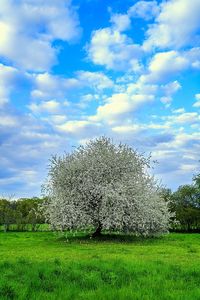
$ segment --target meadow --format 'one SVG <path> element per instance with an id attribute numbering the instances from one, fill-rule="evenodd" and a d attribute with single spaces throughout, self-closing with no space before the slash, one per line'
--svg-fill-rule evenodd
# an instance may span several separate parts
<path id="1" fill-rule="evenodd" d="M 200 238 L 198 234 L 185 234 L 171 233 L 162 237 L 145 239 L 115 235 L 111 236 L 103 236 L 100 240 L 87 238 L 84 234 L 77 236 L 60 237 L 52 232 L 0 232 L 0 299 L 35 299 L 39 300 L 64 299 L 81 300 L 93 299 L 97 300 L 112 299 L 165 300 L 175 299 L 186 300 L 200 300 Z"/>

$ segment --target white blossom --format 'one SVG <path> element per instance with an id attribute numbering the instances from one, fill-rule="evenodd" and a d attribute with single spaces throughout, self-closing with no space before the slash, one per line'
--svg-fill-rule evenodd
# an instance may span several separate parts
<path id="1" fill-rule="evenodd" d="M 56 230 L 85 229 L 92 226 L 100 231 L 103 229 L 110 231 L 117 231 L 147 236 L 164 233 L 168 231 L 169 223 L 172 216 L 168 208 L 168 203 L 161 198 L 160 190 L 153 176 L 148 175 L 148 170 L 150 167 L 150 157 L 147 158 L 126 145 L 121 144 L 115 145 L 109 138 L 101 137 L 77 148 L 73 153 L 64 155 L 63 157 L 52 157 L 47 181 L 43 186 L 48 199 L 45 205 L 45 214 L 48 221 Z"/>

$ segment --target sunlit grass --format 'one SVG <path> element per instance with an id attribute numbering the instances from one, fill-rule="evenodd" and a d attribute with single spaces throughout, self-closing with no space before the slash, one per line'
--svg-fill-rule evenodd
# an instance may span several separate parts
<path id="1" fill-rule="evenodd" d="M 58 238 L 55 234 L 50 232 L 20 233 L 0 233 L 0 299 L 96 299 L 136 299 L 140 300 L 147 299 L 157 300 L 168 299 L 192 300 L 200 299 L 200 238 L 198 234 L 171 234 L 161 238 L 144 240 L 132 237 L 114 236 L 104 237 L 100 240 L 92 239 L 83 236 L 79 237 Z"/>

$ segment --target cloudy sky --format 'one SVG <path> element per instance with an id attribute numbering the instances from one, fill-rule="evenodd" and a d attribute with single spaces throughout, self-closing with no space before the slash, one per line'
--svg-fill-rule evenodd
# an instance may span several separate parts
<path id="1" fill-rule="evenodd" d="M 108 0 L 1 0 L 0 11 L 0 167 L 0 194 L 6 196 L 13 195 L 20 197 L 40 195 L 40 186 L 46 176 L 50 154 L 59 154 L 73 150 L 74 146 L 101 135 L 112 137 L 115 142 L 122 141 L 145 153 L 152 153 L 152 158 L 158 161 L 153 172 L 164 184 L 173 189 L 182 184 L 190 183 L 193 175 L 200 170 L 200 0 L 168 0 L 164 1 Z"/>

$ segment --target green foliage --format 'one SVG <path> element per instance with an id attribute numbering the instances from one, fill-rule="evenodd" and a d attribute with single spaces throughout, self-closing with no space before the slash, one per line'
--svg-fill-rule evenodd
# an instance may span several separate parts
<path id="1" fill-rule="evenodd" d="M 178 220 L 182 230 L 191 231 L 196 230 L 196 231 L 200 230 L 200 196 L 198 187 L 194 185 L 184 185 L 179 187 L 177 191 L 172 194 L 171 197 L 172 208 L 176 213 L 176 219 Z"/>
<path id="2" fill-rule="evenodd" d="M 45 200 L 34 197 L 35 198 L 23 198 L 19 199 L 16 201 L 9 201 L 5 199 L 0 199 L 0 225 L 2 225 L 4 229 L 4 231 L 9 231 L 10 227 L 11 229 L 11 224 L 16 224 L 16 230 L 21 231 L 26 230 L 28 229 L 26 228 L 31 226 L 31 230 L 33 231 L 37 230 L 37 229 L 39 225 L 44 223 L 44 218 L 39 208 L 41 204 L 41 203 Z"/>
<path id="3" fill-rule="evenodd" d="M 129 299 L 164 300 L 189 300 L 200 299 L 200 266 L 199 262 L 200 244 L 199 236 L 195 234 L 172 234 L 159 238 L 143 239 L 130 236 L 124 236 L 116 235 L 111 239 L 104 238 L 100 241 L 88 238 L 82 235 L 74 238 L 69 235 L 69 239 L 58 239 L 54 233 L 49 232 L 17 233 L 11 232 L 7 234 L 0 233 L 0 268 L 1 272 L 0 283 L 0 299 L 31 299 L 51 299 L 75 299 L 79 300 L 100 299 L 112 300 L 116 299 L 123 300 Z"/>
<path id="4" fill-rule="evenodd" d="M 5 199 L 0 199 L 0 225 L 1 223 L 4 227 L 4 230 L 5 232 L 10 229 L 9 228 L 10 224 L 14 223 L 15 221 L 15 205 L 14 201 L 13 203 Z"/>
<path id="5" fill-rule="evenodd" d="M 198 185 L 199 176 L 194 178 L 194 184 L 188 185 L 190 184 L 180 186 L 174 193 L 170 189 L 164 188 L 161 191 L 161 195 L 164 200 L 169 203 L 169 207 L 171 211 L 175 213 L 175 217 L 172 221 L 171 228 L 176 231 L 182 231 L 189 232 L 193 231 L 198 232 L 200 231 L 200 185 Z"/>

